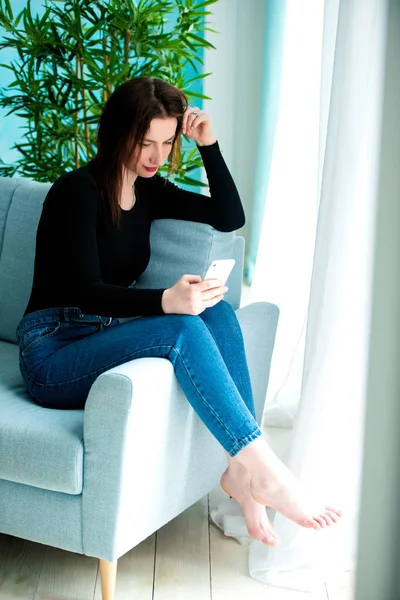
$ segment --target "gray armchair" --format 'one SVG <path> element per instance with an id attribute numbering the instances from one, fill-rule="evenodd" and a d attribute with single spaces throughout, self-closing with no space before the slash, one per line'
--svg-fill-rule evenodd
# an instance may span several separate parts
<path id="1" fill-rule="evenodd" d="M 227 462 L 222 449 L 197 416 L 185 398 L 169 361 L 155 357 L 134 360 L 101 374 L 91 388 L 85 410 L 58 410 L 42 408 L 34 403 L 27 392 L 19 372 L 15 331 L 28 299 L 32 278 L 36 230 L 43 201 L 50 186 L 20 179 L 0 178 L 0 527 L 3 533 L 99 558 L 103 600 L 114 598 L 117 559 L 216 487 Z M 272 304 L 256 303 L 239 309 L 243 261 L 243 239 L 216 231 L 209 226 L 192 223 L 161 221 L 152 224 L 152 258 L 147 270 L 135 285 L 145 287 L 160 287 L 174 283 L 185 271 L 203 275 L 211 259 L 235 256 L 237 265 L 229 281 L 230 292 L 225 297 L 235 308 L 243 332 L 259 422 L 262 415 L 278 318 L 278 308 Z"/>

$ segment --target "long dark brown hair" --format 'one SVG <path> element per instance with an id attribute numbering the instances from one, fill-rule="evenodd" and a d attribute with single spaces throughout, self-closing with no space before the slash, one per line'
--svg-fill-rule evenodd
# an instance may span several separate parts
<path id="1" fill-rule="evenodd" d="M 136 148 L 140 147 L 153 119 L 158 118 L 177 117 L 177 127 L 168 161 L 168 175 L 175 170 L 180 157 L 181 147 L 181 131 L 184 112 L 188 105 L 188 100 L 183 92 L 171 84 L 156 78 L 146 77 L 140 77 L 127 81 L 114 91 L 104 106 L 100 119 L 97 136 L 97 155 L 95 159 L 97 166 L 97 177 L 101 199 L 111 218 L 112 222 L 115 227 L 119 226 L 121 212 L 119 202 L 122 188 L 123 166 L 130 163 Z"/>

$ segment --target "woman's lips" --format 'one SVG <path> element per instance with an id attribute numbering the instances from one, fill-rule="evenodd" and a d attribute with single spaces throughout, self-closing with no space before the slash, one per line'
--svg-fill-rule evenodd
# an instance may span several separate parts
<path id="1" fill-rule="evenodd" d="M 153 172 L 157 171 L 158 167 L 150 167 L 144 166 L 145 169 L 149 172 Z"/>

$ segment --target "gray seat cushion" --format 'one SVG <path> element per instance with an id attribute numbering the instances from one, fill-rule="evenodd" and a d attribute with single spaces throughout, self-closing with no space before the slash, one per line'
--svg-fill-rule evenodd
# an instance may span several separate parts
<path id="1" fill-rule="evenodd" d="M 80 494 L 82 490 L 83 468 L 83 410 L 60 411 L 43 408 L 34 403 L 27 392 L 18 368 L 18 347 L 13 343 L 0 341 L 0 363 L 1 367 L 0 390 L 0 478 L 5 480 L 69 494 Z"/>

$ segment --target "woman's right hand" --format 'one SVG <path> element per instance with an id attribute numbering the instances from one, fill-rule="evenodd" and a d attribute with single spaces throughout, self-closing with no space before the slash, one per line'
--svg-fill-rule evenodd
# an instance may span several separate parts
<path id="1" fill-rule="evenodd" d="M 173 313 L 178 314 L 199 315 L 207 308 L 215 305 L 222 299 L 224 294 L 228 289 L 220 280 L 216 279 L 202 280 L 200 276 L 185 274 L 172 287 L 165 290 L 162 296 L 162 308 L 165 314 L 169 314 Z"/>

